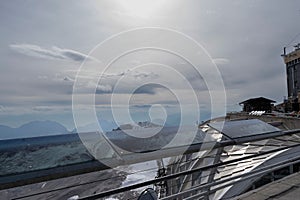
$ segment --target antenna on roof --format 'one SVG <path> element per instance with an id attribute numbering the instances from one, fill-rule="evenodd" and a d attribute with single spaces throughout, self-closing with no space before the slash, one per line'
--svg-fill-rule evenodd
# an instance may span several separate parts
<path id="1" fill-rule="evenodd" d="M 284 47 L 283 50 L 283 54 L 280 56 L 286 56 L 286 47 Z"/>

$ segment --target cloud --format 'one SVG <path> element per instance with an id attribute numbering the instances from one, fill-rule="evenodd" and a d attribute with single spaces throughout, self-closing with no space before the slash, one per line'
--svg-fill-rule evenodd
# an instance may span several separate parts
<path id="1" fill-rule="evenodd" d="M 28 44 L 12 44 L 8 46 L 13 50 L 19 53 L 29 56 L 41 58 L 50 59 L 69 60 L 79 62 L 85 61 L 83 60 L 87 59 L 92 59 L 89 56 L 79 52 L 69 49 L 64 49 L 57 47 L 53 46 L 51 49 L 47 49 L 36 45 Z"/>
<path id="2" fill-rule="evenodd" d="M 82 53 L 72 50 L 68 49 L 62 49 L 57 47 L 53 47 L 52 49 L 57 52 L 64 56 L 66 58 L 71 60 L 80 62 L 86 59 L 90 59 L 90 57 L 87 57 L 89 56 Z"/>
<path id="3" fill-rule="evenodd" d="M 107 74 L 103 74 L 102 76 L 106 78 L 113 78 L 124 77 L 126 74 L 126 76 L 131 77 L 137 80 L 138 80 L 146 78 L 158 78 L 159 76 L 159 75 L 153 72 L 146 72 L 134 70 L 126 70 L 128 71 L 119 72 L 121 73 Z"/>
<path id="4" fill-rule="evenodd" d="M 65 81 L 70 82 L 74 82 L 74 79 L 73 79 L 68 76 L 66 76 L 62 79 Z"/>
<path id="5" fill-rule="evenodd" d="M 0 112 L 5 112 L 5 110 L 4 106 L 0 105 Z"/>
<path id="6" fill-rule="evenodd" d="M 217 58 L 213 59 L 213 62 L 217 65 L 224 65 L 229 63 L 229 59 L 223 58 Z"/>
<path id="7" fill-rule="evenodd" d="M 38 112 L 46 112 L 51 111 L 54 109 L 48 106 L 36 106 L 31 109 Z"/>
<path id="8" fill-rule="evenodd" d="M 130 105 L 130 108 L 143 109 L 147 109 L 151 108 L 151 106 L 159 104 L 160 105 L 164 107 L 165 108 L 171 108 L 178 107 L 177 103 L 174 101 L 170 102 L 172 101 L 169 102 L 167 102 L 172 104 L 162 104 L 159 102 L 155 102 L 151 104 L 138 104 Z"/>
<path id="9" fill-rule="evenodd" d="M 158 84 L 148 84 L 144 85 L 138 88 L 134 91 L 134 94 L 149 94 L 153 95 L 156 94 L 157 91 L 156 90 L 160 88 L 164 88 L 164 87 Z"/>
<path id="10" fill-rule="evenodd" d="M 131 108 L 144 109 L 144 108 L 148 109 L 153 105 L 147 104 L 137 104 L 133 105 L 130 105 Z"/>
<path id="11" fill-rule="evenodd" d="M 112 86 L 110 85 L 97 85 L 96 94 L 103 94 L 112 93 Z"/>
<path id="12" fill-rule="evenodd" d="M 152 72 L 148 73 L 144 72 L 136 72 L 133 74 L 132 75 L 134 78 L 139 80 L 140 79 L 151 78 L 155 79 L 153 78 L 157 78 L 160 76 L 157 74 Z"/>
<path id="13" fill-rule="evenodd" d="M 44 75 L 38 75 L 38 77 L 37 78 L 41 80 L 47 80 L 48 78 L 48 76 Z"/>
<path id="14" fill-rule="evenodd" d="M 97 85 L 96 94 L 108 94 L 112 93 L 119 94 L 131 94 L 130 89 L 131 88 L 123 87 L 121 88 L 116 91 L 113 91 L 114 87 L 108 84 L 106 85 Z M 136 89 L 133 93 L 134 94 L 148 94 L 153 95 L 157 93 L 156 89 L 163 88 L 163 87 L 157 84 L 146 84 Z"/>

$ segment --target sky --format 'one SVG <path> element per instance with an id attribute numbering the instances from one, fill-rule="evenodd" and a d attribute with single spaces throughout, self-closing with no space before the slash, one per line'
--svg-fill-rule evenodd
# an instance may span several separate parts
<path id="1" fill-rule="evenodd" d="M 190 64 L 181 58 L 167 52 L 149 49 L 133 52 L 120 58 L 105 71 L 103 59 L 119 51 L 137 46 L 145 40 L 170 47 L 181 45 L 185 48 L 185 43 L 179 43 L 175 36 L 168 38 L 158 34 L 154 37 L 148 32 L 131 36 L 118 36 L 116 40 L 106 41 L 113 36 L 134 29 L 142 30 L 147 27 L 176 32 L 189 37 L 201 45 L 204 60 L 209 58 L 212 63 L 198 62 L 199 66 L 205 66 L 208 71 L 216 65 L 225 89 L 226 104 L 219 103 L 224 95 L 221 90 L 215 91 L 216 113 L 222 114 L 225 106 L 226 112 L 242 110 L 238 103 L 249 98 L 263 96 L 279 102 L 287 95 L 285 69 L 281 56 L 284 45 L 291 51 L 293 45 L 300 41 L 299 32 L 300 4 L 298 0 L 281 1 L 277 0 L 251 0 L 247 1 L 237 0 L 226 1 L 222 0 L 135 0 L 65 1 L 45 1 L 30 0 L 26 1 L 0 1 L 0 25 L 1 29 L 0 46 L 0 124 L 15 127 L 33 120 L 54 120 L 64 125 L 71 131 L 74 127 L 74 123 L 72 107 L 73 87 L 79 78 L 80 82 L 80 112 L 82 124 L 88 124 L 90 111 L 85 104 L 93 92 L 98 119 L 113 120 L 111 102 L 112 94 L 116 100 L 114 105 L 119 123 L 125 123 L 129 121 L 123 108 L 130 108 L 130 113 L 134 119 L 141 120 L 163 118 L 167 115 L 175 117 L 180 111 L 179 104 L 183 102 L 186 116 L 194 111 L 193 94 L 197 96 L 201 116 L 199 121 L 208 117 L 212 106 L 211 95 L 203 74 L 196 76 Z M 187 116 L 187 121 L 195 122 L 195 118 Z M 176 69 L 170 73 L 170 67 Z M 181 74 L 186 78 L 181 80 Z M 77 72 L 82 69 L 82 74 Z M 100 78 L 102 82 L 96 82 Z M 192 90 L 188 85 L 192 84 Z"/>

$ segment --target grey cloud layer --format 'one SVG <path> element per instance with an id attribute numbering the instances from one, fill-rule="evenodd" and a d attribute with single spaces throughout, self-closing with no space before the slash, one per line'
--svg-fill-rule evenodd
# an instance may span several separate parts
<path id="1" fill-rule="evenodd" d="M 300 0 L 291 0 L 287 2 L 278 0 L 229 1 L 215 0 L 208 1 L 198 0 L 193 1 L 165 0 L 166 4 L 156 13 L 147 20 L 131 15 L 117 6 L 117 0 L 99 1 L 72 2 L 50 1 L 46 0 L 42 2 L 37 1 L 31 2 L 20 1 L 16 4 L 12 1 L 0 1 L 0 18 L 1 32 L 0 45 L 5 48 L 0 48 L 0 113 L 11 114 L 9 107 L 16 107 L 20 114 L 21 107 L 32 108 L 41 115 L 47 110 L 57 107 L 57 116 L 61 114 L 61 107 L 71 105 L 72 87 L 80 62 L 88 57 L 83 52 L 88 52 L 101 42 L 112 35 L 128 29 L 144 26 L 166 27 L 180 31 L 192 37 L 204 46 L 218 66 L 226 86 L 228 103 L 235 104 L 247 98 L 255 96 L 266 96 L 279 102 L 286 93 L 286 81 L 284 64 L 280 56 L 283 46 L 293 38 L 300 30 L 297 25 L 300 15 L 299 10 Z M 135 74 L 127 71 L 124 65 L 126 60 L 121 60 L 117 66 L 118 70 L 104 74 L 104 82 L 100 84 L 92 83 L 97 86 L 97 105 L 101 106 L 110 103 L 109 96 L 116 80 L 131 73 L 129 81 L 122 85 L 123 89 L 119 94 L 121 99 L 130 88 L 135 87 L 139 80 L 143 80 L 147 78 L 154 80 L 159 76 L 168 81 L 180 86 L 181 82 L 169 74 L 163 73 L 161 69 L 153 70 L 155 74 L 141 72 Z M 130 58 L 130 66 L 155 61 L 177 67 L 180 72 L 187 74 L 188 80 L 197 86 L 197 94 L 202 98 L 208 98 L 202 102 L 205 106 L 210 97 L 206 90 L 203 80 L 192 71 L 188 72 L 185 64 L 179 66 L 180 60 L 169 59 L 168 55 L 160 55 L 164 58 L 156 60 L 154 56 L 140 53 Z M 161 92 L 161 88 L 149 87 L 141 88 L 136 92 L 141 104 L 153 103 L 157 93 L 162 97 L 155 101 L 161 103 L 164 99 L 166 104 L 172 104 L 170 97 Z M 107 49 L 107 53 L 112 53 L 114 49 L 121 47 L 117 45 Z M 181 93 L 189 99 L 189 94 Z M 299 36 L 295 42 L 300 42 Z M 121 45 L 127 45 L 125 40 Z M 59 47 L 52 47 L 55 43 Z"/>
<path id="2" fill-rule="evenodd" d="M 70 60 L 78 62 L 82 62 L 86 59 L 91 59 L 88 57 L 89 56 L 82 53 L 69 49 L 62 49 L 58 47 L 53 46 L 51 49 L 47 49 L 36 45 L 28 44 L 13 44 L 9 45 L 11 49 L 19 53 L 29 56 L 42 58 L 51 59 L 55 59 Z"/>

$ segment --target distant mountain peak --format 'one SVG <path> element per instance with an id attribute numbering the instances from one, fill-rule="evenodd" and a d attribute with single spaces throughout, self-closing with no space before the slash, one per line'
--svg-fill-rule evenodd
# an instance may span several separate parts
<path id="1" fill-rule="evenodd" d="M 119 126 L 118 128 L 114 129 L 113 130 L 113 131 L 122 130 L 136 129 L 145 128 L 157 127 L 161 127 L 161 126 L 154 123 L 147 121 L 143 121 L 145 122 L 138 122 L 135 124 L 124 124 Z"/>
<path id="2" fill-rule="evenodd" d="M 53 135 L 66 134 L 71 133 L 64 126 L 57 122 L 48 120 L 42 121 L 36 120 L 38 121 L 32 121 L 24 124 L 17 128 L 12 128 L 8 126 L 0 125 L 0 139 L 7 139 L 24 138 L 33 137 L 44 136 Z"/>

